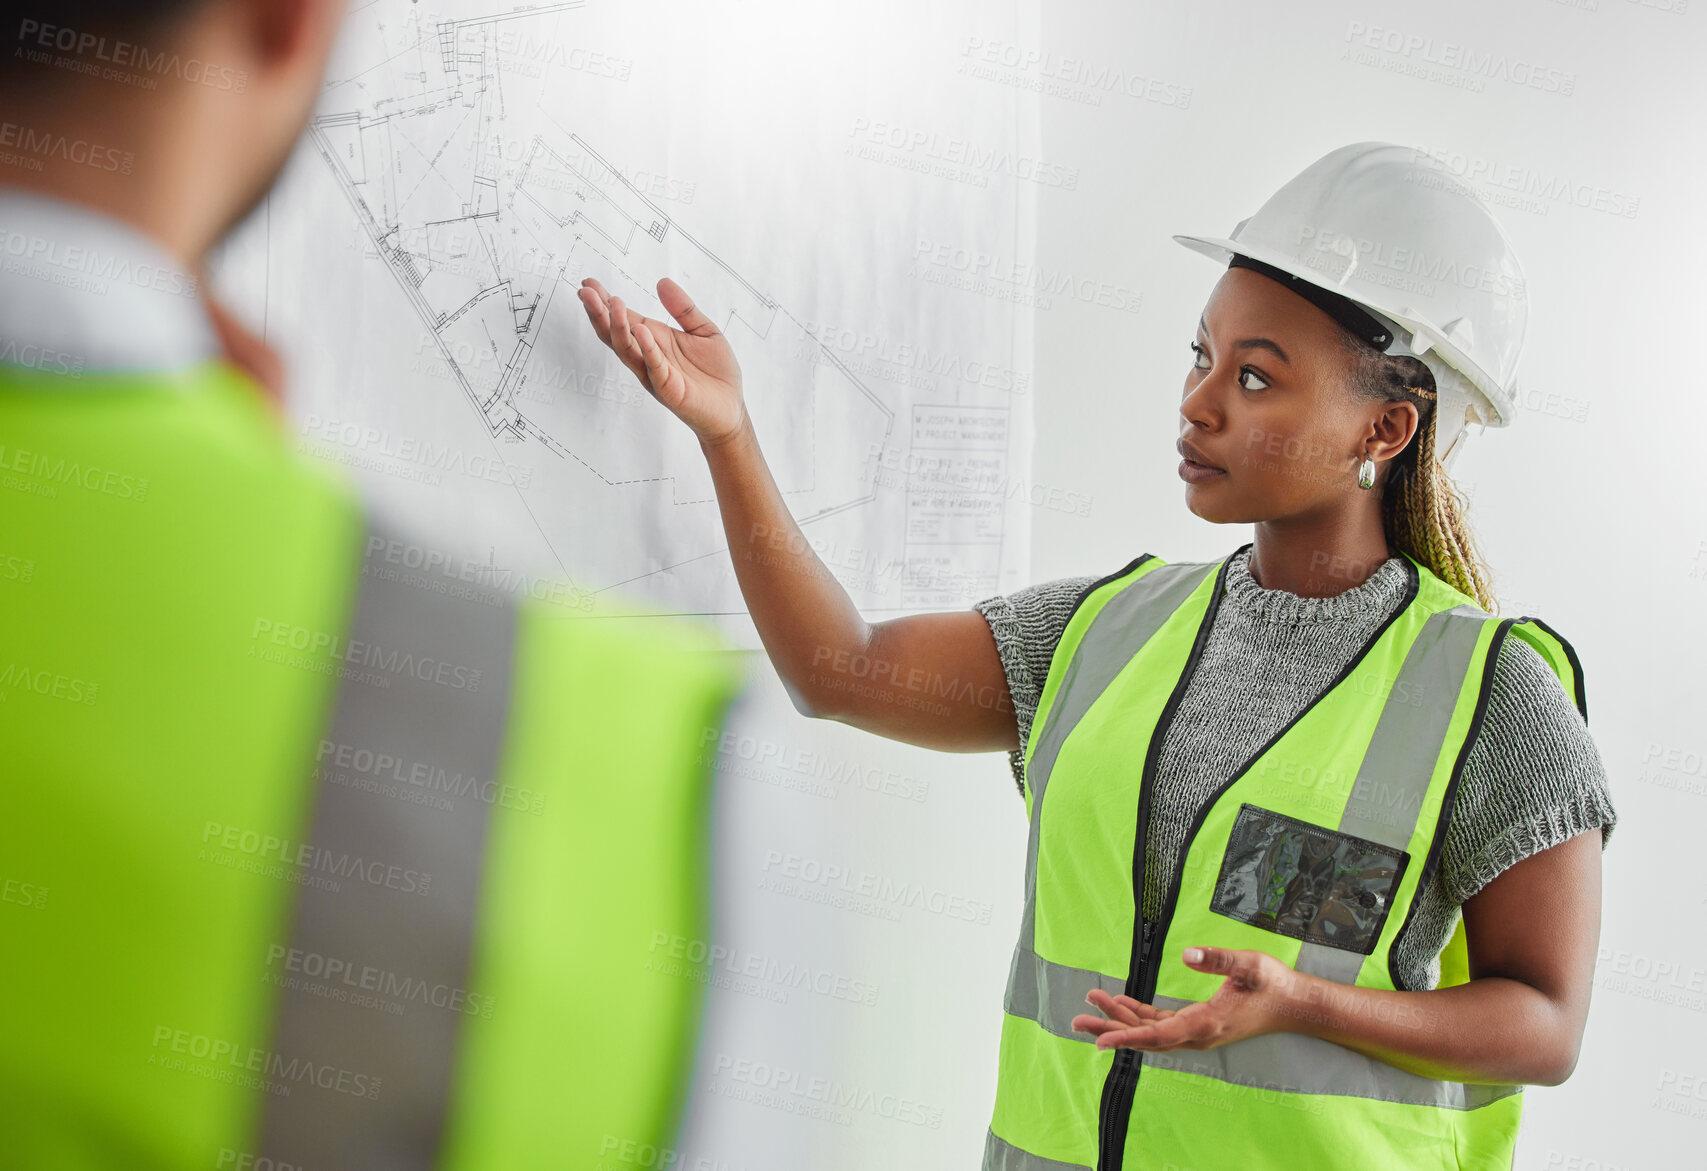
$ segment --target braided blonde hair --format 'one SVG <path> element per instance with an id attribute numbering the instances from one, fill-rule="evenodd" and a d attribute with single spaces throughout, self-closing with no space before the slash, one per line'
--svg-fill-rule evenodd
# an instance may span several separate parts
<path id="1" fill-rule="evenodd" d="M 1431 370 L 1415 356 L 1375 353 L 1348 332 L 1342 337 L 1358 362 L 1352 381 L 1354 390 L 1362 396 L 1392 402 L 1411 401 L 1419 408 L 1419 426 L 1409 445 L 1391 463 L 1382 492 L 1381 509 L 1384 529 L 1389 545 L 1409 555 L 1492 614 L 1499 612 L 1488 569 L 1479 554 L 1468 522 L 1465 499 L 1435 454 L 1437 389 Z"/>

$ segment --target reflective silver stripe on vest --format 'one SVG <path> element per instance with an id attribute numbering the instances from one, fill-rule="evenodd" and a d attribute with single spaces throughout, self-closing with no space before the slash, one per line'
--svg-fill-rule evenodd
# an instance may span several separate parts
<path id="1" fill-rule="evenodd" d="M 1424 1078 L 1321 1038 L 1289 1033 L 1273 1033 L 1249 1038 L 1208 1050 L 1175 1050 L 1143 1053 L 1143 1065 L 1195 1074 L 1238 1085 L 1284 1093 L 1305 1093 L 1384 1100 L 1396 1103 L 1463 1110 L 1476 1109 L 1522 1091 L 1523 1086 L 1460 1083 Z M 1194 1002 L 1157 994 L 1153 1000 L 1157 1008 L 1176 1010 Z M 1138 1094 L 1144 1093 L 1143 1076 L 1139 1076 Z"/>
<path id="2" fill-rule="evenodd" d="M 344 644 L 334 710 L 317 753 L 317 780 L 287 955 L 298 962 L 269 963 L 268 974 L 281 977 L 272 1054 L 285 1075 L 262 1075 L 287 1085 L 288 1094 L 266 1094 L 257 1155 L 275 1165 L 424 1171 L 435 1165 L 451 1092 L 459 1026 L 468 1005 L 469 973 L 491 793 L 506 724 L 517 608 L 496 591 L 476 590 L 480 597 L 453 597 L 387 577 L 372 552 L 392 544 L 370 524 L 362 574 Z M 407 799 L 411 782 L 399 776 L 455 779 L 449 809 Z M 350 997 L 340 1001 L 311 990 L 328 985 Z M 404 793 L 372 792 L 360 786 L 376 781 Z M 358 752 L 393 762 L 377 777 L 379 767 Z"/>
<path id="3" fill-rule="evenodd" d="M 988 1130 L 981 1171 L 1090 1171 L 1090 1165 L 1058 1161 L 1031 1154 L 1001 1139 Z"/>
<path id="4" fill-rule="evenodd" d="M 1467 603 L 1429 616 L 1410 648 L 1383 707 L 1337 828 L 1343 832 L 1403 851 L 1412 840 L 1443 743 L 1488 613 Z M 1294 969 L 1345 984 L 1353 984 L 1366 957 L 1359 953 L 1314 942 L 1304 942 Z M 1419 751 L 1419 746 L 1432 746 L 1435 751 Z"/>
<path id="5" fill-rule="evenodd" d="M 1130 661 L 1205 579 L 1219 570 L 1220 562 L 1167 564 L 1159 566 L 1120 590 L 1092 619 L 1071 659 L 1037 738 L 1037 746 L 1024 771 L 1033 797 L 1025 873 L 1025 902 L 1019 942 L 1028 949 L 1035 946 L 1035 877 L 1042 812 L 1049 774 L 1067 736 Z"/>
<path id="6" fill-rule="evenodd" d="M 1055 964 L 1038 957 L 1034 951 L 1021 945 L 1015 949 L 1004 1004 L 1005 1011 L 1012 1015 L 1035 1021 L 1048 1031 L 1069 1039 L 1094 1042 L 1094 1035 L 1073 1030 L 1070 1023 L 1078 1013 L 1100 1015 L 1100 1011 L 1085 1000 L 1091 988 L 1099 987 L 1112 996 L 1122 994 L 1125 989 L 1125 975 L 1116 976 Z"/>
<path id="7" fill-rule="evenodd" d="M 1027 779 L 1033 794 L 1033 824 L 1051 769 L 1068 734 L 1124 668 L 1206 578 L 1219 570 L 1221 562 L 1162 564 L 1123 588 L 1104 604 L 1084 632 L 1046 716 L 1032 759 L 1026 762 Z"/>
<path id="8" fill-rule="evenodd" d="M 1038 1022 L 1047 1031 L 1065 1038 L 1094 1044 L 1094 1035 L 1073 1031 L 1070 1020 L 1080 1013 L 1097 1011 L 1083 999 L 1093 986 L 1118 994 L 1125 990 L 1125 974 L 1117 976 L 1050 963 L 1035 953 L 1036 870 L 1048 777 L 1066 737 L 1121 671 L 1205 579 L 1219 570 L 1220 562 L 1163 564 L 1126 586 L 1104 604 L 1084 632 L 1038 734 L 1036 748 L 1025 770 L 1032 797 L 1025 870 L 1022 921 L 1003 1004 L 1009 1014 Z"/>

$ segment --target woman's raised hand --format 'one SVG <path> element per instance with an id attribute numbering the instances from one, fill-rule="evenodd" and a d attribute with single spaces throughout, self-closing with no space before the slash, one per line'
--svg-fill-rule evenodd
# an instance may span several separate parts
<path id="1" fill-rule="evenodd" d="M 1016 719 L 998 650 L 986 619 L 975 610 L 905 615 L 874 625 L 865 622 L 843 585 L 820 558 L 792 515 L 765 462 L 741 394 L 739 368 L 727 340 L 674 281 L 658 281 L 658 299 L 680 327 L 636 315 L 589 277 L 577 292 L 597 333 L 654 398 L 687 424 L 699 439 L 715 491 L 732 566 L 761 640 L 798 711 L 811 717 L 837 720 L 885 737 L 932 748 L 964 752 L 1006 750 L 1016 746 Z M 943 702 L 923 702 L 927 687 L 934 698 L 945 680 L 954 682 Z"/>
<path id="2" fill-rule="evenodd" d="M 609 296 L 596 278 L 584 278 L 578 294 L 597 334 L 657 400 L 690 427 L 702 443 L 712 447 L 735 435 L 747 421 L 738 364 L 727 339 L 670 277 L 661 278 L 657 286 L 659 300 L 682 328 L 632 312 L 619 297 Z"/>

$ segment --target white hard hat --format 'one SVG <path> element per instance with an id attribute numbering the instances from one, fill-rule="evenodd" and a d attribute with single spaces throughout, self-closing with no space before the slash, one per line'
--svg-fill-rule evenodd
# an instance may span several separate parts
<path id="1" fill-rule="evenodd" d="M 1516 409 L 1516 372 L 1528 316 L 1527 288 L 1518 258 L 1502 227 L 1476 194 L 1427 153 L 1392 143 L 1370 141 L 1341 146 L 1310 165 L 1273 194 L 1254 214 L 1239 222 L 1228 238 L 1173 235 L 1181 244 L 1224 263 L 1240 255 L 1353 302 L 1390 329 L 1369 339 L 1388 353 L 1414 353 L 1428 366 L 1437 384 L 1437 456 L 1447 463 L 1469 425 L 1508 426 Z"/>

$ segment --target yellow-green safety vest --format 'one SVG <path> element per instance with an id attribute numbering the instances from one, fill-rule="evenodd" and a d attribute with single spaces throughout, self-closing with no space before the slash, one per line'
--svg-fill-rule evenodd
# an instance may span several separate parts
<path id="1" fill-rule="evenodd" d="M 742 680 L 715 636 L 544 601 L 414 544 L 367 513 L 343 481 L 297 451 L 252 381 L 217 359 L 164 373 L 59 375 L 0 368 L 0 832 L 0 1165 L 19 1168 L 473 1169 L 653 1167 L 671 1141 L 689 1079 L 704 986 L 693 966 L 707 922 L 709 774 L 705 753 Z"/>
<path id="2" fill-rule="evenodd" d="M 1226 780 L 1196 813 L 1156 922 L 1143 922 L 1145 836 L 1160 744 L 1194 670 L 1223 595 L 1228 561 L 1170 564 L 1145 554 L 1083 592 L 1055 651 L 1025 751 L 1029 826 L 1022 923 L 1005 996 L 997 1090 L 983 1161 L 984 1171 L 1213 1171 L 1418 1169 L 1504 1171 L 1512 1166 L 1523 1087 L 1428 1079 L 1322 1039 L 1280 1032 L 1199 1051 L 1102 1050 L 1070 1024 L 1094 986 L 1172 1010 L 1211 997 L 1224 977 L 1187 968 L 1180 953 L 1192 945 L 1263 950 L 1302 972 L 1362 988 L 1401 989 L 1393 947 L 1437 867 L 1460 772 L 1482 721 L 1499 646 L 1513 633 L 1540 651 L 1587 718 L 1582 675 L 1574 649 L 1538 618 L 1495 618 L 1408 555 L 1405 598 L 1328 687 Z M 1439 953 L 1440 988 L 1469 980 L 1462 917 Z"/>

